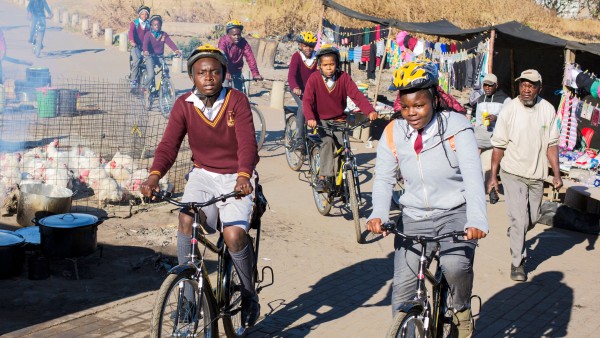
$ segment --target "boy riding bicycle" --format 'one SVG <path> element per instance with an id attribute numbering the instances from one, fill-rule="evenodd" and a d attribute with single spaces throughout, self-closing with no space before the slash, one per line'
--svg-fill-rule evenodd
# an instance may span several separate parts
<path id="1" fill-rule="evenodd" d="M 304 142 L 302 141 L 304 137 L 304 127 L 305 121 L 302 106 L 302 95 L 309 77 L 313 73 L 317 71 L 317 63 L 314 48 L 316 46 L 317 40 L 315 36 L 312 32 L 304 31 L 299 34 L 296 39 L 298 43 L 298 51 L 292 55 L 289 66 L 288 75 L 288 81 L 290 92 L 298 107 L 296 118 L 296 146 L 300 148 L 304 148 Z"/>
<path id="2" fill-rule="evenodd" d="M 318 65 L 320 73 L 314 72 L 309 78 L 306 84 L 303 99 L 303 111 L 308 127 L 315 128 L 319 125 L 327 127 L 330 122 L 338 122 L 345 121 L 347 116 L 345 112 L 348 96 L 358 106 L 362 113 L 368 116 L 371 121 L 375 120 L 378 115 L 365 96 L 359 91 L 357 86 L 348 74 L 340 70 L 340 54 L 338 49 L 331 45 L 323 45 L 316 55 Z M 336 148 L 340 146 L 341 132 L 328 133 L 319 127 L 318 132 L 322 139 L 322 143 L 320 147 L 320 175 L 315 185 L 315 190 L 323 192 L 329 189 L 329 182 L 335 174 L 334 165 L 334 153 Z"/>
<path id="3" fill-rule="evenodd" d="M 236 20 L 232 20 L 225 25 L 226 33 L 218 42 L 218 48 L 224 52 L 228 60 L 226 80 L 225 86 L 232 87 L 242 92 L 244 86 L 242 72 L 245 57 L 254 80 L 262 81 L 263 77 L 260 75 L 254 55 L 252 50 L 246 39 L 242 37 L 242 32 L 244 27 L 240 21 Z"/>
<path id="4" fill-rule="evenodd" d="M 246 326 L 253 326 L 261 312 L 252 277 L 253 251 L 248 239 L 249 222 L 254 205 L 254 185 L 257 178 L 255 167 L 259 160 L 250 104 L 246 96 L 238 91 L 223 87 L 223 83 L 227 67 L 226 58 L 222 51 L 210 45 L 205 45 L 197 48 L 188 59 L 188 73 L 194 84 L 193 90 L 179 97 L 172 108 L 169 121 L 161 141 L 157 147 L 149 178 L 141 185 L 141 192 L 146 196 L 151 196 L 151 191 L 158 190 L 158 181 L 173 165 L 182 141 L 187 134 L 190 148 L 192 152 L 193 165 L 181 202 L 204 202 L 220 195 L 235 191 L 240 192 L 240 197 L 217 203 L 204 209 L 207 226 L 217 229 L 217 220 L 221 221 L 224 239 L 242 283 L 242 318 Z M 178 264 L 185 264 L 189 259 L 185 256 L 190 252 L 193 217 L 189 214 L 189 210 L 182 210 L 179 215 L 179 223 L 177 239 Z"/>
<path id="5" fill-rule="evenodd" d="M 403 209 L 399 230 L 408 235 L 436 236 L 454 231 L 466 231 L 465 241 L 456 243 L 452 241 L 440 241 L 440 265 L 451 290 L 455 322 L 460 338 L 471 337 L 473 326 L 470 301 L 474 277 L 473 264 L 477 239 L 484 238 L 489 230 L 486 212 L 486 203 L 480 157 L 471 125 L 463 116 L 448 109 L 438 91 L 438 70 L 433 63 L 411 62 L 404 65 L 394 73 L 394 85 L 399 89 L 401 117 L 389 123 L 378 144 L 373 189 L 373 210 L 366 227 L 374 233 L 382 233 L 382 223 L 388 221 L 393 188 L 396 183 L 396 169 L 401 168 L 405 186 L 404 192 L 400 199 Z M 418 248 L 414 242 L 395 237 L 394 274 L 392 288 L 392 309 L 394 314 L 415 296 L 419 261 Z"/>
<path id="6" fill-rule="evenodd" d="M 180 56 L 181 52 L 166 32 L 162 31 L 162 17 L 159 15 L 153 15 L 150 19 L 150 30 L 145 34 L 142 47 L 147 73 L 147 80 L 144 84 L 144 88 L 151 93 L 151 87 L 154 83 L 155 74 L 154 69 L 155 64 L 160 64 L 160 58 L 162 58 L 164 54 L 164 48 L 165 44 L 171 48 L 174 52 Z"/>
<path id="7" fill-rule="evenodd" d="M 131 46 L 130 55 L 131 59 L 130 70 L 130 77 L 131 87 L 134 88 L 138 85 L 137 81 L 139 77 L 139 67 L 140 63 L 143 59 L 142 51 L 142 47 L 145 35 L 150 29 L 150 23 L 148 19 L 150 14 L 150 8 L 143 5 L 138 8 L 138 17 L 130 23 L 130 26 L 128 35 L 128 39 Z"/>
<path id="8" fill-rule="evenodd" d="M 30 0 L 27 9 L 27 16 L 32 20 L 30 32 L 28 42 L 32 44 L 34 43 L 34 37 L 36 29 L 36 26 L 39 22 L 40 26 L 40 35 L 42 42 L 45 34 L 46 24 L 46 18 L 53 18 L 53 14 L 46 0 Z M 46 11 L 49 15 L 46 17 Z"/>

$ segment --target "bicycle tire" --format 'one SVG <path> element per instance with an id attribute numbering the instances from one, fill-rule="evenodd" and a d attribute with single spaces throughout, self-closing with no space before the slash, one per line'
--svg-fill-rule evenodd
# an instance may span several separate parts
<path id="1" fill-rule="evenodd" d="M 302 150 L 297 150 L 296 147 L 295 137 L 297 129 L 297 121 L 296 116 L 292 114 L 287 118 L 284 133 L 284 144 L 286 155 L 286 159 L 289 167 L 294 171 L 300 170 L 304 162 L 305 158 L 305 154 Z"/>
<path id="2" fill-rule="evenodd" d="M 440 288 L 440 296 L 434 295 L 434 301 L 437 301 L 440 307 L 437 313 L 438 318 L 433 318 L 437 333 L 435 337 L 446 338 L 458 338 L 458 329 L 456 325 L 453 321 L 454 316 L 452 295 L 448 285 L 443 277 Z"/>
<path id="3" fill-rule="evenodd" d="M 34 48 L 34 53 L 37 58 L 39 58 L 41 54 L 42 45 L 41 30 L 39 27 L 36 27 L 35 41 Z"/>
<path id="4" fill-rule="evenodd" d="M 425 329 L 423 321 L 421 317 L 421 311 L 416 309 L 412 309 L 407 312 L 399 312 L 395 317 L 392 325 L 388 331 L 387 338 L 420 338 L 425 336 Z"/>
<path id="5" fill-rule="evenodd" d="M 357 190 L 355 179 L 352 169 L 347 169 L 345 174 L 346 178 L 348 193 L 350 207 L 355 229 L 356 235 L 356 239 L 359 244 L 363 243 L 362 236 L 362 231 L 360 222 L 359 205 Z"/>
<path id="6" fill-rule="evenodd" d="M 316 207 L 320 214 L 325 216 L 328 215 L 332 207 L 330 202 L 328 193 L 324 192 L 319 192 L 313 187 L 319 175 L 320 159 L 319 146 L 313 146 L 310 153 L 311 158 L 310 162 L 311 168 L 311 180 L 313 193 L 313 197 L 315 202 Z"/>
<path id="7" fill-rule="evenodd" d="M 266 125 L 265 121 L 264 116 L 260 110 L 256 106 L 252 105 L 251 108 L 253 116 L 253 121 L 255 129 L 257 144 L 257 150 L 261 149 L 265 139 L 266 133 Z"/>
<path id="8" fill-rule="evenodd" d="M 172 83 L 169 79 L 162 79 L 160 88 L 159 99 L 159 103 L 162 116 L 166 119 L 168 119 L 170 115 L 171 110 L 175 100 L 175 94 Z"/>
<path id="9" fill-rule="evenodd" d="M 225 333 L 228 338 L 236 337 L 240 338 L 246 336 L 248 332 L 247 328 L 243 326 L 241 314 L 241 293 L 242 285 L 239 276 L 230 259 L 228 266 L 223 290 L 225 291 L 225 309 L 235 303 L 235 307 L 228 312 L 231 314 L 223 316 L 223 325 Z"/>
<path id="10" fill-rule="evenodd" d="M 188 336 L 211 338 L 218 338 L 218 323 L 216 315 L 216 307 L 211 296 L 207 294 L 208 290 L 202 287 L 200 296 L 202 307 L 200 313 L 189 313 L 189 305 L 183 309 L 184 305 L 183 301 L 179 301 L 180 289 L 180 284 L 187 285 L 193 289 L 195 297 L 198 298 L 198 287 L 197 282 L 191 279 L 191 273 L 188 271 L 178 274 L 171 274 L 163 281 L 153 307 L 151 323 L 151 338 L 179 336 L 183 337 Z M 192 316 L 192 323 L 187 323 L 177 322 L 182 318 L 188 318 Z M 204 331 L 204 335 L 199 335 L 198 328 L 199 321 L 202 322 L 200 332 Z M 194 308 L 197 308 L 198 299 L 193 299 Z"/>

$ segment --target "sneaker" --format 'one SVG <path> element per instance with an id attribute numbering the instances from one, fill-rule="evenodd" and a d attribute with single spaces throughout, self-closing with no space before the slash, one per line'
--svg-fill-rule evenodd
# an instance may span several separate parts
<path id="1" fill-rule="evenodd" d="M 256 295 L 242 299 L 242 310 L 241 308 L 242 324 L 246 327 L 250 327 L 254 326 L 259 317 L 260 313 L 260 305 L 258 300 L 258 296 Z"/>
<path id="2" fill-rule="evenodd" d="M 314 189 L 318 192 L 321 193 L 325 192 L 328 190 L 327 185 L 327 180 L 325 179 L 318 179 L 315 183 Z"/>
<path id="3" fill-rule="evenodd" d="M 474 324 L 470 308 L 459 312 L 455 313 L 453 317 L 453 322 L 457 329 L 459 338 L 471 338 L 473 334 L 474 328 Z"/>
<path id="4" fill-rule="evenodd" d="M 517 267 L 516 267 L 511 264 L 511 279 L 514 281 L 518 281 L 522 282 L 527 280 L 527 275 L 524 268 L 524 264 L 522 263 Z"/>

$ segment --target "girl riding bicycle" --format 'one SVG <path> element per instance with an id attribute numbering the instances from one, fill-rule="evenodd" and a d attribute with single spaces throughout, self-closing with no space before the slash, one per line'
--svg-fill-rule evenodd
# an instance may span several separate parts
<path id="1" fill-rule="evenodd" d="M 150 29 L 150 23 L 148 19 L 150 14 L 150 8 L 143 5 L 138 8 L 138 17 L 130 23 L 130 26 L 128 35 L 128 39 L 131 46 L 130 55 L 131 59 L 130 68 L 130 77 L 131 87 L 134 88 L 138 85 L 137 81 L 139 76 L 139 63 L 143 60 L 142 49 L 143 42 L 145 35 Z"/>
<path id="2" fill-rule="evenodd" d="M 254 205 L 254 183 L 257 179 L 255 168 L 259 160 L 250 104 L 246 96 L 238 91 L 223 87 L 227 64 L 226 58 L 222 51 L 210 45 L 204 45 L 197 48 L 188 59 L 188 73 L 194 84 L 193 90 L 179 97 L 172 108 L 168 124 L 161 141 L 157 147 L 149 178 L 141 185 L 141 192 L 149 198 L 152 190 L 158 191 L 158 181 L 173 165 L 182 142 L 186 134 L 192 154 L 193 165 L 181 202 L 205 202 L 217 196 L 234 191 L 239 192 L 241 197 L 214 204 L 204 209 L 208 226 L 216 230 L 220 218 L 224 239 L 242 283 L 242 318 L 246 326 L 253 326 L 261 312 L 252 278 L 253 252 L 247 237 L 249 222 Z M 178 263 L 183 264 L 188 261 L 187 255 L 190 251 L 193 218 L 186 209 L 180 212 L 177 241 Z"/>
<path id="3" fill-rule="evenodd" d="M 289 66 L 288 75 L 288 83 L 293 99 L 296 101 L 298 108 L 296 116 L 297 120 L 296 125 L 296 136 L 297 146 L 303 148 L 304 128 L 305 121 L 302 106 L 302 95 L 309 77 L 313 73 L 317 71 L 317 65 L 316 56 L 314 50 L 317 40 L 314 34 L 308 30 L 300 33 L 296 39 L 298 43 L 298 51 L 292 55 Z"/>
<path id="4" fill-rule="evenodd" d="M 147 73 L 147 79 L 145 84 L 144 82 L 144 88 L 149 91 L 154 81 L 155 74 L 154 69 L 155 64 L 159 64 L 160 62 L 159 58 L 164 55 L 164 48 L 165 44 L 171 48 L 176 54 L 181 55 L 181 52 L 166 32 L 162 31 L 162 17 L 159 15 L 153 15 L 150 19 L 150 30 L 145 35 L 143 41 L 143 47 L 142 47 Z"/>
<path id="5" fill-rule="evenodd" d="M 400 91 L 401 117 L 388 125 L 379 142 L 377 152 L 373 193 L 373 210 L 367 223 L 367 229 L 375 233 L 382 233 L 382 223 L 388 220 L 392 194 L 396 181 L 396 170 L 400 167 L 404 180 L 405 190 L 400 199 L 403 209 L 401 220 L 401 231 L 408 235 L 422 235 L 433 236 L 454 231 L 466 231 L 466 242 L 455 243 L 450 240 L 440 242 L 440 265 L 451 289 L 459 337 L 471 337 L 473 326 L 470 304 L 473 281 L 473 264 L 476 240 L 485 237 L 489 229 L 486 212 L 486 203 L 481 163 L 472 127 L 463 115 L 448 110 L 437 91 L 438 71 L 433 63 L 411 62 L 404 65 L 394 73 L 394 84 Z M 402 308 L 403 303 L 412 299 L 416 288 L 419 252 L 414 242 L 395 237 L 395 249 L 392 306 L 394 314 Z"/>

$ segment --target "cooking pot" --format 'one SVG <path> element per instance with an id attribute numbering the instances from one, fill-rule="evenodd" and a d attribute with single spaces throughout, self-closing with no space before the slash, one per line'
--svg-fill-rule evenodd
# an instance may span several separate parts
<path id="1" fill-rule="evenodd" d="M 23 246 L 25 239 L 20 235 L 12 231 L 4 230 L 0 230 L 0 278 L 4 278 L 17 276 L 21 274 L 24 261 L 24 250 Z"/>
<path id="2" fill-rule="evenodd" d="M 35 251 L 40 249 L 40 245 L 41 239 L 40 234 L 40 230 L 38 226 L 32 226 L 30 227 L 26 227 L 15 230 L 15 234 L 16 233 L 22 236 L 25 240 L 24 247 L 25 251 Z"/>
<path id="3" fill-rule="evenodd" d="M 73 193 L 70 189 L 53 185 L 38 183 L 26 183 L 19 186 L 19 197 L 17 211 L 17 222 L 22 226 L 28 226 L 33 225 L 32 218 L 40 219 L 49 215 L 67 213 L 71 207 Z"/>
<path id="4" fill-rule="evenodd" d="M 87 214 L 77 213 L 67 213 L 48 216 L 34 222 L 40 226 L 41 242 L 41 249 L 43 254 L 50 257 L 70 258 L 86 256 L 96 251 L 97 245 L 97 228 L 101 221 L 95 216 Z"/>

